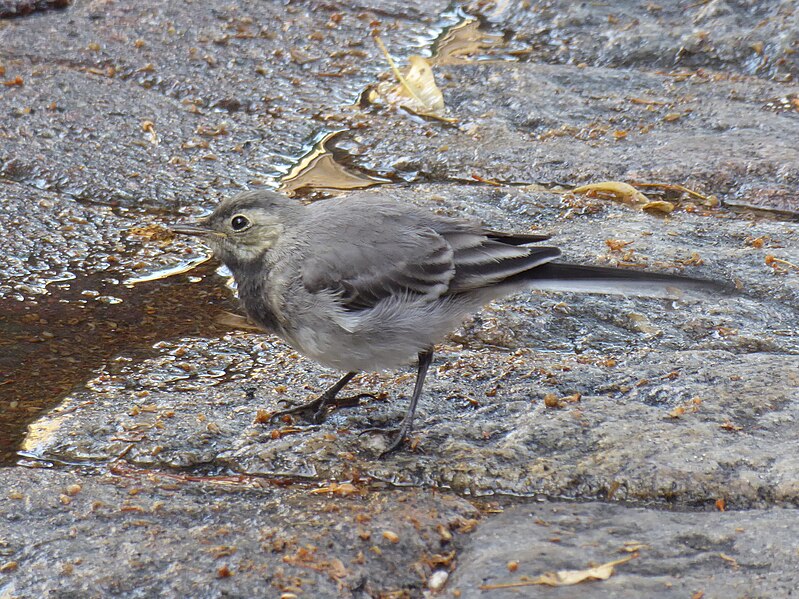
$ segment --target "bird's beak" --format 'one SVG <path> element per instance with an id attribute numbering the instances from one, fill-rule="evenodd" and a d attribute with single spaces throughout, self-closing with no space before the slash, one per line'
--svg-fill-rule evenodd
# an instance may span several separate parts
<path id="1" fill-rule="evenodd" d="M 213 231 L 209 228 L 207 221 L 201 220 L 195 222 L 176 224 L 171 226 L 170 229 L 175 233 L 186 235 L 201 236 L 211 234 Z"/>

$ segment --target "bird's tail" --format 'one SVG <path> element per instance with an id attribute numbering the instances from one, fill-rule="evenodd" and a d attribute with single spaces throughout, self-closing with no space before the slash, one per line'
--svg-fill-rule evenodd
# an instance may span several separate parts
<path id="1" fill-rule="evenodd" d="M 610 267 L 586 266 L 553 262 L 548 262 L 512 276 L 502 281 L 498 286 L 510 288 L 570 292 L 628 295 L 646 297 L 663 297 L 670 298 L 681 297 L 685 291 L 718 292 L 728 289 L 723 285 L 712 281 L 676 275 Z"/>

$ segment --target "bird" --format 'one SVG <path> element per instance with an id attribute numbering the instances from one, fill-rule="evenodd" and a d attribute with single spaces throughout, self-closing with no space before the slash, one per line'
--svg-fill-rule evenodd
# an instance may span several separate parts
<path id="1" fill-rule="evenodd" d="M 676 297 L 684 290 L 713 291 L 719 284 L 709 280 L 620 268 L 560 263 L 561 249 L 547 244 L 548 234 L 498 232 L 476 221 L 444 215 L 373 192 L 304 203 L 269 189 L 245 191 L 223 200 L 211 214 L 193 222 L 171 225 L 174 233 L 200 236 L 232 274 L 243 311 L 260 328 L 281 338 L 300 353 L 322 365 L 346 373 L 313 401 L 273 413 L 273 417 L 289 414 L 308 414 L 311 422 L 322 422 L 339 393 L 358 372 L 399 369 L 416 359 L 416 379 L 408 408 L 382 456 L 400 448 L 412 430 L 414 415 L 434 353 L 434 345 L 491 300 L 529 290 L 567 291 L 661 297 Z"/>

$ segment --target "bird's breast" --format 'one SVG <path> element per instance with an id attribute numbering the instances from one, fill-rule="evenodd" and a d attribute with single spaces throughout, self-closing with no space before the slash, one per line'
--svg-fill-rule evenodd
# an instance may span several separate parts
<path id="1" fill-rule="evenodd" d="M 270 292 L 269 282 L 271 273 L 266 269 L 249 269 L 233 273 L 237 284 L 239 299 L 248 317 L 269 332 L 280 334 L 282 330 L 280 314 Z"/>

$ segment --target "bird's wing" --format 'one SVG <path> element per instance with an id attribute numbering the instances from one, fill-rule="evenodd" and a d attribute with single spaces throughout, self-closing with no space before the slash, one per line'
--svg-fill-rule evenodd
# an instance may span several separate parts
<path id="1" fill-rule="evenodd" d="M 561 253 L 558 248 L 549 246 L 531 246 L 525 245 L 548 239 L 544 235 L 509 234 L 483 230 L 471 223 L 451 220 L 445 220 L 437 223 L 436 230 L 446 241 L 453 252 L 453 261 L 455 268 L 455 274 L 450 283 L 449 293 L 461 293 L 491 287 L 510 277 L 531 269 L 557 258 Z"/>
<path id="2" fill-rule="evenodd" d="M 389 297 L 403 297 L 435 300 L 440 297 L 490 287 L 510 277 L 552 260 L 561 254 L 556 247 L 530 247 L 526 245 L 547 239 L 544 235 L 524 234 L 514 235 L 485 230 L 477 223 L 438 216 L 392 203 L 367 203 L 351 199 L 346 202 L 326 199 L 313 213 L 308 232 L 315 250 L 309 254 L 302 267 L 302 281 L 307 292 L 333 294 L 341 308 L 348 312 L 367 310 Z M 368 213 L 368 219 L 356 214 L 360 210 Z"/>
<path id="3" fill-rule="evenodd" d="M 348 312 L 370 309 L 386 298 L 402 296 L 435 299 L 447 292 L 454 273 L 453 252 L 445 240 L 432 229 L 390 226 L 381 233 L 379 227 L 355 236 L 338 236 L 328 244 L 324 253 L 319 253 L 304 262 L 302 269 L 302 283 L 308 292 L 332 294 L 342 309 Z"/>

